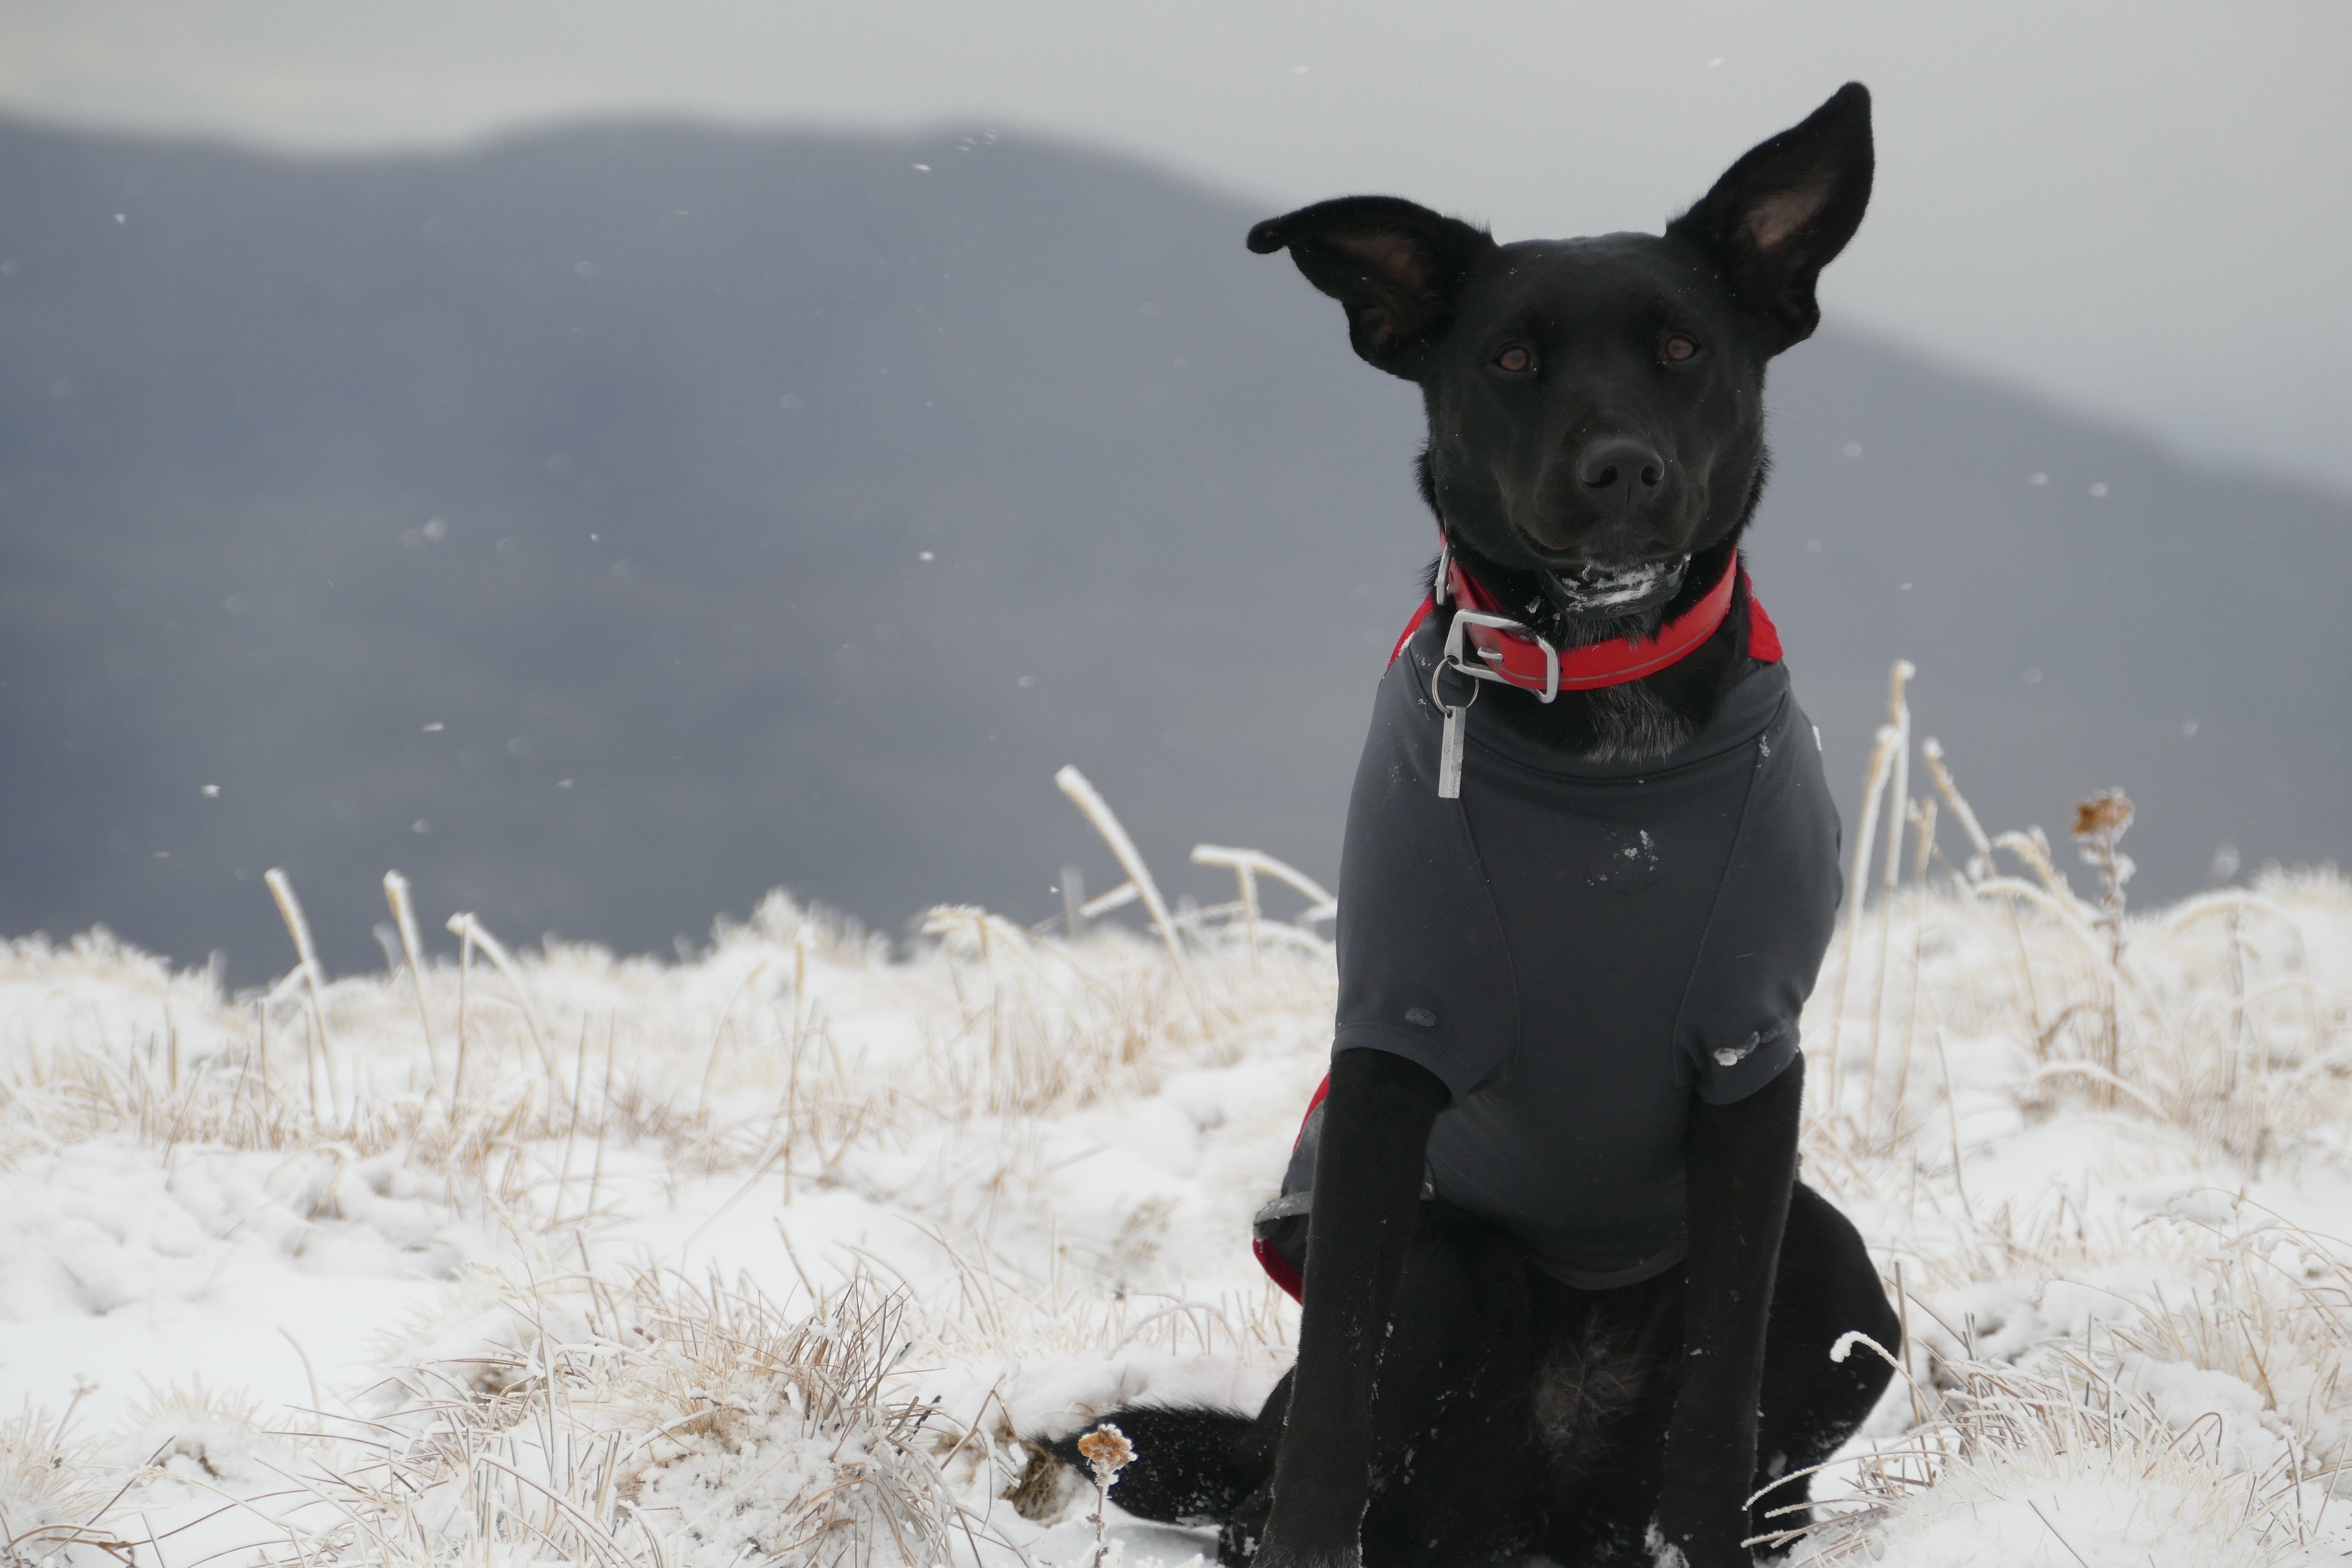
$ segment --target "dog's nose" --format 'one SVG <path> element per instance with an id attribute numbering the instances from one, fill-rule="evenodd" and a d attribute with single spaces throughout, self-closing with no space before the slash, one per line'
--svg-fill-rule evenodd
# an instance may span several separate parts
<path id="1" fill-rule="evenodd" d="M 1575 472 L 1580 485 L 1598 499 L 1612 499 L 1636 507 L 1656 497 L 1664 481 L 1664 461 L 1653 447 L 1634 437 L 1603 437 L 1591 443 L 1578 459 Z"/>

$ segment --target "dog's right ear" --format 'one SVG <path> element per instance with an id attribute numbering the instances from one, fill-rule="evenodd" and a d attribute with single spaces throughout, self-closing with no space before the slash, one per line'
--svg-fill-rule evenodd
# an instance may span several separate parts
<path id="1" fill-rule="evenodd" d="M 1348 313 L 1350 340 L 1359 355 L 1377 368 L 1409 380 L 1419 380 L 1432 351 L 1451 324 L 1460 291 L 1473 266 L 1497 248 L 1488 232 L 1400 198 L 1359 195 L 1326 201 L 1256 225 L 1248 234 L 1249 249 L 1263 256 L 1287 247 L 1297 268 L 1316 288 L 1340 301 Z"/>

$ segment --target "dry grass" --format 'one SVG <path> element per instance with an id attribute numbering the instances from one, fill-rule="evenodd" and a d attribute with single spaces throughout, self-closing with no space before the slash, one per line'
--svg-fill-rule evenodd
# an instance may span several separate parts
<path id="1" fill-rule="evenodd" d="M 2252 1473 L 2228 1462 L 2205 1429 L 2179 1429 L 2096 1367 L 2074 1364 L 2041 1376 L 2002 1364 L 1964 1361 L 1946 1364 L 1948 1385 L 1934 1395 L 1934 1414 L 1899 1442 L 1878 1447 L 1856 1468 L 1854 1494 L 1822 1523 L 1765 1540 L 1802 1542 L 1805 1563 L 1897 1561 L 1914 1565 L 2019 1561 L 2127 1563 L 2163 1560 L 2218 1568 L 2275 1568 L 2303 1561 L 2324 1520 L 2325 1489 L 2308 1485 L 2299 1455 Z"/>
<path id="2" fill-rule="evenodd" d="M 98 1563 L 129 1563 L 133 1550 L 121 1533 L 118 1506 L 137 1475 L 110 1476 L 88 1445 L 70 1438 L 71 1409 L 60 1416 L 29 1407 L 0 1426 L 0 1556 L 13 1568 L 97 1568 Z"/>
<path id="3" fill-rule="evenodd" d="M 904 1300 L 855 1280 L 808 1311 L 789 1312 L 750 1284 L 642 1274 L 617 1284 L 587 1277 L 507 1285 L 493 1300 L 501 1329 L 466 1353 L 425 1356 L 375 1393 L 380 1413 L 371 1424 L 343 1423 L 331 1445 L 359 1457 L 310 1477 L 311 1504 L 295 1522 L 304 1556 L 367 1563 L 527 1559 L 607 1564 L 732 1563 L 750 1559 L 798 1568 L 856 1568 L 875 1560 L 928 1565 L 978 1552 L 989 1521 L 970 1516 L 942 1479 L 941 1466 L 984 1438 L 950 1428 L 935 1407 L 891 1391 L 917 1342 L 908 1335 Z"/>
<path id="4" fill-rule="evenodd" d="M 1248 1019 L 1313 1005 L 1328 994 L 1328 954 L 1290 945 L 1216 968 L 1202 1016 L 1161 957 L 1116 929 L 1072 943 L 1035 936 L 979 910 L 942 907 L 924 922 L 936 945 L 909 964 L 887 965 L 873 940 L 774 894 L 745 927 L 721 926 L 709 953 L 690 968 L 618 959 L 592 947 L 557 943 L 492 972 L 467 962 L 325 984 L 315 1006 L 305 984 L 230 1003 L 100 931 L 60 946 L 37 937 L 0 946 L 0 990 L 49 995 L 16 1016 L 24 1041 L 0 1068 L 0 1163 L 73 1142 L 120 1135 L 143 1144 L 283 1152 L 331 1150 L 346 1161 L 388 1156 L 431 1179 L 463 1211 L 532 1215 L 552 1228 L 597 1205 L 593 1173 L 610 1147 L 651 1147 L 674 1167 L 700 1176 L 758 1168 L 832 1180 L 846 1149 L 891 1135 L 1054 1120 L 1097 1101 L 1149 1097 L 1167 1066 L 1226 1063 L 1242 1050 Z M 841 1038 L 843 1011 L 891 1016 L 881 1037 Z M 140 997 L 136 1016 L 113 1017 L 71 993 Z M 1234 944 L 1215 923 L 1193 921 L 1197 943 L 1211 959 Z"/>
<path id="5" fill-rule="evenodd" d="M 667 965 L 562 943 L 513 954 L 470 916 L 452 919 L 461 954 L 331 981 L 316 967 L 293 889 L 273 879 L 300 961 L 279 986 L 232 1000 L 98 931 L 60 945 L 35 938 L 0 947 L 0 999 L 18 1037 L 0 1045 L 0 1166 L 92 1142 L 284 1156 L 316 1167 L 291 1199 L 304 1220 L 338 1215 L 361 1181 L 383 1187 L 397 1171 L 446 1210 L 500 1230 L 532 1265 L 517 1278 L 477 1279 L 386 1360 L 399 1369 L 351 1418 L 316 1410 L 265 1429 L 250 1406 L 194 1383 L 152 1392 L 103 1449 L 77 1447 L 37 1412 L 0 1434 L 0 1509 L 23 1562 L 164 1556 L 127 1523 L 175 1483 L 232 1497 L 253 1557 L 289 1563 L 541 1560 L 824 1565 L 1021 1557 L 991 1522 L 992 1502 L 1031 1459 L 1003 1404 L 984 1401 L 967 1425 L 910 1392 L 941 1358 L 1154 1352 L 1270 1355 L 1288 1340 L 1288 1305 L 1268 1288 L 1199 1300 L 1104 1280 L 1150 1271 L 1167 1206 L 1144 1204 L 1099 1252 L 1057 1244 L 1040 1272 L 990 1248 L 998 1208 L 1049 1196 L 1053 1174 L 1033 1130 L 1097 1105 L 1148 1100 L 1168 1071 L 1237 1061 L 1267 1016 L 1328 1013 L 1328 947 L 1263 913 L 1250 882 L 1234 907 L 1165 912 L 1188 964 L 1113 926 L 1072 940 L 1030 933 L 977 909 L 940 908 L 924 922 L 928 946 L 898 963 L 856 927 L 773 897 L 692 962 Z M 898 1206 L 927 1219 L 955 1288 L 918 1291 L 876 1256 L 790 1310 L 750 1283 L 569 1270 L 613 1196 L 605 1170 L 625 1152 L 652 1155 L 678 1180 L 718 1178 L 807 1190 L 872 1185 L 863 1156 L 927 1147 L 939 1168 Z M 402 952 L 420 954 L 404 884 L 393 885 Z"/>
<path id="6" fill-rule="evenodd" d="M 1175 1199 L 1144 1195 L 1086 1236 L 1063 1231 L 1073 1123 L 1113 1126 L 1182 1078 L 1279 1063 L 1261 1126 L 1202 1135 L 1279 1138 L 1318 1071 L 1335 989 L 1328 943 L 1259 907 L 1261 885 L 1289 880 L 1319 919 L 1328 895 L 1263 855 L 1206 848 L 1239 897 L 1208 910 L 1118 888 L 1087 908 L 1142 903 L 1152 929 L 1031 932 L 974 908 L 935 910 L 909 954 L 779 896 L 676 964 L 560 943 L 513 952 L 470 916 L 453 921 L 459 954 L 331 981 L 306 961 L 270 992 L 232 999 L 103 935 L 0 949 L 0 1167 L 44 1159 L 78 1142 L 269 1154 L 313 1171 L 289 1202 L 330 1215 L 398 1177 L 444 1211 L 497 1231 L 525 1267 L 466 1284 L 449 1310 L 408 1336 L 357 1418 L 268 1418 L 199 1384 L 157 1390 L 115 1442 L 85 1450 L 37 1414 L 0 1432 L 0 1518 L 22 1562 L 163 1558 L 130 1511 L 165 1481 L 232 1493 L 284 1563 L 482 1560 L 858 1564 L 1018 1557 L 1021 1528 L 992 1502 L 1029 1459 L 1003 1399 L 937 1405 L 940 1369 L 1159 1356 L 1272 1369 L 1297 1320 L 1269 1285 L 1189 1284 Z M 2086 818 L 2095 894 L 2077 895 L 2038 831 L 1985 832 L 1931 742 L 1914 783 L 1906 671 L 1872 772 L 1874 816 L 1855 837 L 1854 899 L 1808 1016 L 1807 1176 L 1864 1218 L 1912 1318 L 1906 1383 L 1867 1453 L 1822 1485 L 1851 1496 L 1805 1545 L 1821 1558 L 1936 1563 L 1961 1510 L 1994 1542 L 2197 1542 L 2198 1562 L 2271 1563 L 2320 1532 L 2333 1468 L 2352 1446 L 2352 1254 L 2237 1199 L 2242 1182 L 2341 1163 L 2352 1102 L 2352 891 L 2332 876 L 2275 874 L 2147 915 L 2124 906 L 2123 810 L 2110 799 Z M 853 1192 L 927 1233 L 940 1269 L 910 1279 L 875 1251 L 776 1301 L 751 1283 L 588 1268 L 589 1240 L 619 1217 L 624 1164 L 759 1198 Z M 2084 1191 L 1975 1191 L 1988 1151 L 2042 1129 L 2092 1139 Z M 2194 1169 L 2226 1189 L 2197 1213 L 2152 1218 L 2084 1201 L 2090 1184 Z M 2145 1509 L 2095 1524 L 2092 1499 L 2138 1496 Z M 400 889 L 394 952 L 422 955 Z M 2122 1281 L 2119 1260 L 2170 1284 Z"/>
<path id="7" fill-rule="evenodd" d="M 2344 965 L 2352 894 L 2334 873 L 2273 873 L 2143 916 L 2127 910 L 2129 801 L 2112 790 L 2080 802 L 2072 826 L 2095 891 L 2075 892 L 2041 829 L 1986 833 L 1932 740 L 1922 748 L 1932 793 L 1901 797 L 1910 725 L 1904 669 L 1898 670 L 1849 886 L 1876 895 L 1853 900 L 1807 1021 L 1817 1080 L 1806 1135 L 1810 1177 L 1843 1201 L 1886 1216 L 1878 1237 L 1911 1325 L 1896 1400 L 1906 1435 L 1882 1439 L 1825 1482 L 1853 1486 L 1850 1500 L 1806 1535 L 1811 1560 L 1952 1563 L 2037 1550 L 2060 1559 L 2263 1563 L 2298 1561 L 2318 1535 L 2352 1434 L 2345 1353 L 2352 1340 L 2347 1251 L 2220 1189 L 2177 1214 L 2134 1217 L 2089 1200 L 2093 1183 L 2210 1173 L 2221 1184 L 2341 1165 L 2352 1110 L 2352 973 Z M 2028 1201 L 1969 1192 L 1968 1170 L 1986 1146 L 2060 1126 L 2079 1131 L 2101 1163 Z M 2084 1500 L 2137 1500 L 2111 1519 Z M 1938 841 L 1938 817 L 1962 842 L 1956 853 Z M 2169 1276 L 2176 1285 L 2126 1283 L 2130 1274 Z"/>

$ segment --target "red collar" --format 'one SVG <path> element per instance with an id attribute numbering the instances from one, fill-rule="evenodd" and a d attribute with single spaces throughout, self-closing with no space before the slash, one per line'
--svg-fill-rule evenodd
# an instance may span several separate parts
<path id="1" fill-rule="evenodd" d="M 1735 579 L 1747 580 L 1736 552 L 1717 583 L 1696 605 L 1665 623 L 1651 638 L 1621 638 L 1559 650 L 1516 619 L 1501 614 L 1499 602 L 1448 549 L 1441 561 L 1442 586 L 1458 606 L 1448 646 L 1465 672 L 1531 690 L 1548 701 L 1561 689 L 1582 690 L 1623 684 L 1661 671 L 1684 658 L 1719 629 L 1731 608 Z M 1783 655 L 1776 629 L 1749 587 L 1747 655 L 1762 662 L 1777 662 Z M 1423 600 L 1391 652 L 1391 663 L 1436 607 L 1434 597 Z M 1465 637 L 1479 661 L 1475 665 L 1458 658 Z"/>

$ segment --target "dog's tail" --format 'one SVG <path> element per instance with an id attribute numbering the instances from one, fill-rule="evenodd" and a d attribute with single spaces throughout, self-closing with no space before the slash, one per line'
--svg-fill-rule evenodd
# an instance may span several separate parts
<path id="1" fill-rule="evenodd" d="M 1270 1479 L 1280 1420 L 1277 1413 L 1269 1434 L 1265 1419 L 1225 1410 L 1142 1405 L 1110 1412 L 1070 1436 L 1044 1444 L 1051 1454 L 1090 1475 L 1076 1446 L 1078 1438 L 1103 1424 L 1117 1426 L 1135 1448 L 1135 1459 L 1120 1471 L 1110 1499 L 1128 1513 L 1154 1521 L 1190 1526 L 1222 1525 Z"/>

